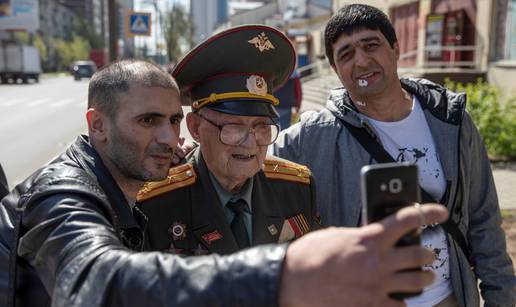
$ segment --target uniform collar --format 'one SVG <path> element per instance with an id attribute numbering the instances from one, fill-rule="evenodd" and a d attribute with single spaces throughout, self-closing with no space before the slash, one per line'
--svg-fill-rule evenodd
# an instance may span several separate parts
<path id="1" fill-rule="evenodd" d="M 231 200 L 244 199 L 248 205 L 248 210 L 253 211 L 251 210 L 252 198 L 252 193 L 254 182 L 254 178 L 252 177 L 247 180 L 244 184 L 239 192 L 234 194 L 228 191 L 224 188 L 222 186 L 211 172 L 212 171 L 208 171 L 210 179 L 213 185 L 217 195 L 222 205 L 224 206 Z"/>

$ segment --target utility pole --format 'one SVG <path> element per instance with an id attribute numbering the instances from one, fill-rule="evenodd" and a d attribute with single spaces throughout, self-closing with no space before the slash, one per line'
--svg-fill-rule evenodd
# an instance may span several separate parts
<path id="1" fill-rule="evenodd" d="M 108 0 L 108 8 L 109 30 L 109 56 L 110 62 L 115 62 L 118 58 L 118 53 L 117 55 L 118 47 L 118 21 L 117 19 L 118 13 L 116 0 Z"/>

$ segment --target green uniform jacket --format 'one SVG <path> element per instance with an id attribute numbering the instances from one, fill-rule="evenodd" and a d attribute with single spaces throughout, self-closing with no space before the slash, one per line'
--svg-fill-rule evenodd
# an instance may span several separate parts
<path id="1" fill-rule="evenodd" d="M 147 183 L 138 195 L 138 206 L 148 218 L 145 241 L 148 249 L 168 252 L 181 255 L 201 255 L 210 253 L 227 254 L 235 252 L 238 248 L 221 204 L 209 176 L 208 170 L 200 151 L 196 150 L 188 159 L 188 163 L 170 169 L 168 178 L 163 181 Z M 289 161 L 270 156 L 266 160 L 262 169 L 255 175 L 252 193 L 252 245 L 279 243 L 296 239 L 309 231 L 320 227 L 320 222 L 316 207 L 314 187 L 310 172 L 307 168 Z"/>

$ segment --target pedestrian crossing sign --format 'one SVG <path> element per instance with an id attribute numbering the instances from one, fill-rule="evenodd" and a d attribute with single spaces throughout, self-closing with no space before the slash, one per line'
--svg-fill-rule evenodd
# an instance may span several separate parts
<path id="1" fill-rule="evenodd" d="M 130 11 L 126 16 L 126 33 L 128 37 L 137 36 L 151 36 L 151 13 L 141 12 Z"/>

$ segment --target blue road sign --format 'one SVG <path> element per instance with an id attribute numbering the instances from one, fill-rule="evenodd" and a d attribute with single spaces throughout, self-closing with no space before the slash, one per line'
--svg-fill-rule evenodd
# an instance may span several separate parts
<path id="1" fill-rule="evenodd" d="M 127 36 L 133 36 L 137 35 L 150 36 L 151 34 L 151 14 L 143 12 L 130 12 L 127 16 Z"/>

